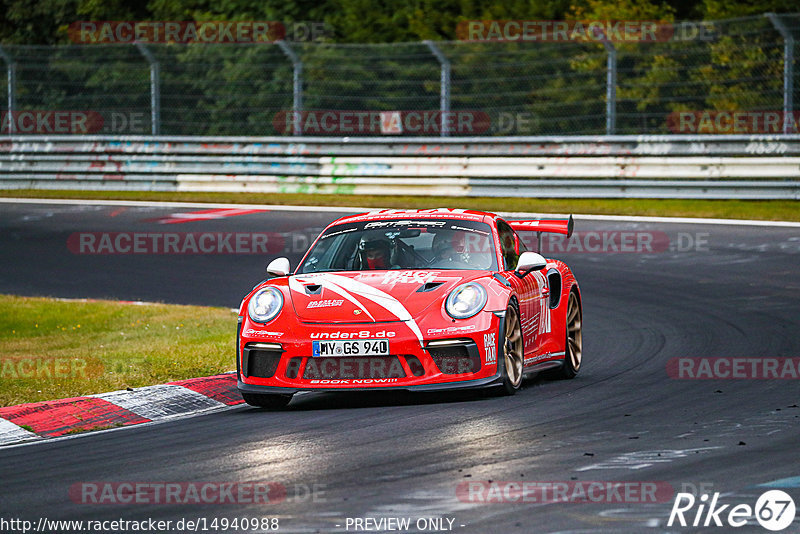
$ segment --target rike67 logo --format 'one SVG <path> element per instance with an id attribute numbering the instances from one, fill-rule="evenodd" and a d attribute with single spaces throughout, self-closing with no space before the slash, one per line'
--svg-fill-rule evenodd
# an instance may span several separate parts
<path id="1" fill-rule="evenodd" d="M 795 504 L 791 496 L 780 490 L 769 490 L 760 496 L 757 500 L 754 507 L 744 503 L 734 505 L 728 504 L 718 504 L 720 492 L 715 492 L 709 503 L 709 495 L 703 494 L 697 500 L 692 493 L 678 493 L 669 516 L 667 526 L 679 525 L 683 527 L 689 526 L 694 527 L 721 527 L 725 526 L 736 528 L 746 525 L 752 517 L 764 528 L 771 531 L 780 531 L 785 529 L 794 521 L 796 512 Z"/>

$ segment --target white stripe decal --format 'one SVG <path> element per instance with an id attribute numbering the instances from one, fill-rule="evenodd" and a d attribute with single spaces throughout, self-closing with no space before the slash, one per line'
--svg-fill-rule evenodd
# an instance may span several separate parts
<path id="1" fill-rule="evenodd" d="M 394 315 L 400 320 L 405 322 L 422 344 L 422 332 L 409 311 L 397 299 L 385 292 L 369 285 L 340 275 L 322 273 L 305 279 L 309 282 L 320 285 L 346 298 L 361 308 L 375 321 L 373 317 L 353 295 L 362 297 L 380 306 Z M 291 289 L 298 291 L 304 290 L 298 278 L 292 276 L 289 281 Z"/>
<path id="2" fill-rule="evenodd" d="M 361 302 L 356 299 L 351 295 L 344 289 L 337 285 L 331 283 L 327 283 L 325 287 L 335 293 L 343 297 L 349 301 L 357 305 L 364 313 L 368 315 L 373 322 L 377 321 L 369 311 Z"/>
<path id="3" fill-rule="evenodd" d="M 422 344 L 422 333 L 414 319 L 408 310 L 404 307 L 402 303 L 389 294 L 383 291 L 364 283 L 345 277 L 337 275 L 331 275 L 331 282 L 349 291 L 367 299 L 382 307 L 406 323 Z"/>
<path id="4" fill-rule="evenodd" d="M 338 286 L 330 283 L 330 281 L 322 277 L 319 278 L 305 279 L 309 284 L 315 284 L 319 283 L 324 288 L 336 293 L 355 305 L 370 317 L 373 322 L 375 322 L 374 316 L 365 308 L 361 302 L 356 299 L 345 290 Z M 304 287 L 298 277 L 290 277 L 289 282 L 290 289 L 301 294 L 304 292 Z"/>

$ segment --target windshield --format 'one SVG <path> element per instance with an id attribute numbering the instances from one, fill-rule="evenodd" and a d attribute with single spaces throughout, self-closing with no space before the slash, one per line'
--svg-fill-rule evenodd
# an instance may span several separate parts
<path id="1" fill-rule="evenodd" d="M 329 271 L 349 271 L 399 269 L 425 269 L 496 270 L 497 264 L 490 225 L 485 223 L 459 220 L 404 219 L 396 220 L 364 221 L 333 226 L 326 231 L 315 244 L 298 270 L 298 274 Z"/>

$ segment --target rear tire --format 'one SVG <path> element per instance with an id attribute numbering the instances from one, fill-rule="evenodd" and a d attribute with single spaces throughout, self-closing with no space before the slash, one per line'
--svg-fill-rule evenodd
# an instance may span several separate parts
<path id="1" fill-rule="evenodd" d="M 504 365 L 502 386 L 498 389 L 505 395 L 513 395 L 519 390 L 522 383 L 524 358 L 523 347 L 523 342 L 519 314 L 515 306 L 508 304 L 504 320 L 504 337 L 502 341 L 502 354 Z"/>
<path id="2" fill-rule="evenodd" d="M 247 404 L 255 407 L 270 408 L 282 408 L 288 405 L 292 398 L 292 395 L 268 394 L 258 394 L 241 392 L 242 396 Z"/>

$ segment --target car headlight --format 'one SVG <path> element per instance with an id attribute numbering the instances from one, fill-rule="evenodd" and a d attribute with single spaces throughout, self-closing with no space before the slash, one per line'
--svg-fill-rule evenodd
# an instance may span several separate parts
<path id="1" fill-rule="evenodd" d="M 283 297 L 281 291 L 274 287 L 267 287 L 258 291 L 250 300 L 248 306 L 248 313 L 250 317 L 254 322 L 265 323 L 275 318 L 281 310 L 283 305 Z"/>
<path id="2" fill-rule="evenodd" d="M 448 314 L 455 319 L 465 319 L 473 316 L 483 309 L 487 301 L 487 294 L 485 289 L 477 283 L 473 282 L 469 282 L 458 287 L 450 293 L 445 304 L 445 308 Z"/>

